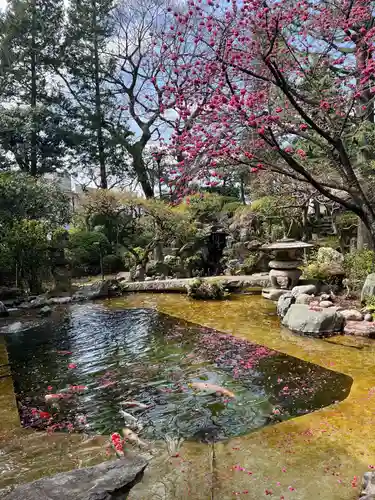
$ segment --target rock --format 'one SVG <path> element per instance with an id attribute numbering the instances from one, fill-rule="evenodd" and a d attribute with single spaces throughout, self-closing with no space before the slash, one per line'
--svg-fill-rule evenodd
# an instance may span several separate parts
<path id="1" fill-rule="evenodd" d="M 286 293 L 286 289 L 274 288 L 265 288 L 263 289 L 262 290 L 262 296 L 268 300 L 277 301 L 282 295 Z"/>
<path id="2" fill-rule="evenodd" d="M 344 334 L 364 337 L 375 338 L 375 323 L 364 321 L 347 321 L 344 328 Z"/>
<path id="3" fill-rule="evenodd" d="M 116 280 L 120 282 L 121 281 L 129 281 L 130 279 L 130 272 L 119 272 L 116 276 Z"/>
<path id="4" fill-rule="evenodd" d="M 292 296 L 295 297 L 303 293 L 303 294 L 307 294 L 312 295 L 316 294 L 316 286 L 311 284 L 312 285 L 298 285 L 292 288 Z"/>
<path id="5" fill-rule="evenodd" d="M 303 304 L 308 305 L 314 301 L 315 299 L 316 298 L 312 295 L 306 294 L 307 293 L 303 293 L 298 295 L 297 296 L 295 299 L 295 303 L 299 304 Z"/>
<path id="6" fill-rule="evenodd" d="M 0 317 L 5 317 L 9 316 L 9 313 L 6 307 L 3 303 L 3 302 L 0 301 Z"/>
<path id="7" fill-rule="evenodd" d="M 323 301 L 330 301 L 331 299 L 331 295 L 327 293 L 324 293 L 320 295 L 320 300 Z"/>
<path id="8" fill-rule="evenodd" d="M 47 305 L 40 309 L 39 314 L 41 316 L 47 316 L 51 314 L 52 313 L 52 309 Z"/>
<path id="9" fill-rule="evenodd" d="M 112 292 L 118 289 L 118 284 L 117 280 L 107 279 L 108 280 L 99 281 L 94 283 L 90 285 L 81 287 L 72 297 L 72 301 L 81 300 L 92 300 L 102 298 L 106 298 L 112 295 Z"/>
<path id="10" fill-rule="evenodd" d="M 363 476 L 360 496 L 360 500 L 375 500 L 375 472 L 366 472 Z"/>
<path id="11" fill-rule="evenodd" d="M 308 334 L 314 334 L 319 336 L 341 331 L 344 323 L 344 318 L 333 309 L 323 309 L 321 308 L 311 309 L 311 305 L 309 306 L 301 304 L 293 304 L 289 309 L 283 319 L 282 324 L 293 331 Z"/>
<path id="12" fill-rule="evenodd" d="M 39 295 L 41 296 L 38 296 L 34 299 L 29 302 L 29 307 L 32 308 L 40 308 L 45 306 L 48 302 L 48 298 L 44 295 Z"/>
<path id="13" fill-rule="evenodd" d="M 364 320 L 368 322 L 372 322 L 373 321 L 373 317 L 371 313 L 370 314 L 369 312 L 365 314 L 364 319 Z"/>
<path id="14" fill-rule="evenodd" d="M 353 309 L 348 309 L 346 310 L 341 310 L 340 313 L 344 318 L 347 321 L 361 321 L 363 320 L 363 316 L 361 312 L 357 310 Z"/>
<path id="15" fill-rule="evenodd" d="M 328 308 L 333 306 L 333 302 L 329 300 L 322 300 L 321 302 L 320 300 L 319 306 L 323 308 Z"/>
<path id="16" fill-rule="evenodd" d="M 144 281 L 145 277 L 145 268 L 141 265 L 137 265 L 136 269 L 135 270 L 133 280 L 136 281 Z"/>
<path id="17" fill-rule="evenodd" d="M 59 305 L 67 304 L 72 302 L 72 297 L 68 296 L 66 297 L 54 297 L 50 299 L 49 298 L 48 304 Z"/>
<path id="18" fill-rule="evenodd" d="M 375 296 L 375 273 L 371 274 L 367 276 L 361 292 L 361 302 L 364 303 L 367 297 Z"/>
<path id="19" fill-rule="evenodd" d="M 43 478 L 33 482 L 18 486 L 9 494 L 4 499 L 9 500 L 125 500 L 128 496 L 130 489 L 138 482 L 142 479 L 143 473 L 147 465 L 147 461 L 143 457 L 137 456 L 125 456 L 124 458 L 112 461 L 102 463 L 93 467 L 77 469 L 68 472 L 57 474 L 51 477 Z"/>
<path id="20" fill-rule="evenodd" d="M 344 258 L 343 254 L 334 249 L 330 247 L 320 247 L 317 254 L 317 261 L 320 263 L 330 264 L 333 263 L 341 265 L 344 263 Z"/>
<path id="21" fill-rule="evenodd" d="M 164 256 L 164 262 L 169 265 L 175 265 L 177 264 L 179 259 L 174 255 L 169 255 L 171 254 Z"/>
<path id="22" fill-rule="evenodd" d="M 284 317 L 290 307 L 294 302 L 295 299 L 292 297 L 291 292 L 285 292 L 284 294 L 279 297 L 277 305 L 277 314 L 282 318 Z"/>
<path id="23" fill-rule="evenodd" d="M 144 281 L 152 281 L 155 279 L 153 277 L 147 276 Z"/>

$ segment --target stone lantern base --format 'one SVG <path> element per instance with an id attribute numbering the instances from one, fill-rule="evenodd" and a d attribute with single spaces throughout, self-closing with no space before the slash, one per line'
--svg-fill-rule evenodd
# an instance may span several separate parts
<path id="1" fill-rule="evenodd" d="M 262 290 L 262 294 L 265 298 L 276 301 L 282 295 L 297 285 L 302 272 L 299 268 L 302 263 L 297 254 L 299 250 L 311 247 L 312 245 L 303 242 L 299 242 L 291 239 L 284 238 L 284 239 L 262 247 L 265 250 L 271 251 L 276 254 L 274 260 L 271 260 L 269 264 L 270 269 L 269 278 L 271 283 L 271 287 Z"/>

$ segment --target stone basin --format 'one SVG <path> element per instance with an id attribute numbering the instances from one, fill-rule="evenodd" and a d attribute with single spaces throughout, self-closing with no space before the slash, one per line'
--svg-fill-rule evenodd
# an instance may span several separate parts
<path id="1" fill-rule="evenodd" d="M 375 445 L 373 441 L 373 427 L 375 411 L 375 371 L 374 366 L 375 344 L 369 340 L 350 338 L 350 342 L 341 337 L 324 340 L 298 337 L 281 328 L 273 304 L 259 297 L 240 296 L 224 303 L 195 303 L 180 295 L 161 294 L 155 295 L 142 294 L 111 300 L 117 308 L 120 303 L 126 307 L 154 307 L 162 312 L 229 333 L 299 358 L 348 375 L 354 380 L 349 397 L 340 403 L 250 434 L 212 445 L 188 442 L 184 443 L 178 456 L 169 458 L 162 443 L 144 476 L 144 480 L 132 490 L 130 498 L 134 500 L 163 499 L 184 499 L 205 500 L 209 498 L 231 499 L 235 497 L 258 500 L 267 496 L 272 491 L 270 498 L 340 500 L 353 500 L 359 496 L 361 475 L 375 464 Z M 106 438 L 102 437 L 87 440 L 81 435 L 48 435 L 20 430 L 13 394 L 11 379 L 3 377 L 0 381 L 0 479 L 1 486 L 15 482 L 27 481 L 75 467 L 92 465 L 105 459 Z M 0 345 L 0 365 L 6 362 L 6 351 Z"/>

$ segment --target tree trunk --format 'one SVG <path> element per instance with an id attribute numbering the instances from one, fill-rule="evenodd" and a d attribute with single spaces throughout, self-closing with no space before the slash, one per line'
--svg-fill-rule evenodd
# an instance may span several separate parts
<path id="1" fill-rule="evenodd" d="M 36 115 L 37 93 L 37 58 L 36 35 L 36 1 L 33 0 L 32 7 L 32 17 L 31 40 L 31 49 L 30 53 L 31 57 L 31 94 L 30 98 L 31 110 L 31 118 L 32 122 L 31 125 L 30 148 L 31 149 L 30 156 L 30 174 L 35 177 L 37 174 L 37 119 Z"/>
<path id="2" fill-rule="evenodd" d="M 240 196 L 241 202 L 245 205 L 246 205 L 245 194 L 244 176 L 241 173 L 240 180 Z"/>
<path id="3" fill-rule="evenodd" d="M 374 249 L 375 245 L 375 231 L 371 235 L 371 230 L 366 227 L 365 223 L 361 220 L 359 219 L 357 234 L 357 250 L 370 249 Z"/>
<path id="4" fill-rule="evenodd" d="M 103 123 L 102 108 L 100 86 L 100 67 L 98 50 L 97 21 L 96 0 L 92 0 L 92 6 L 93 12 L 92 12 L 93 46 L 94 68 L 95 90 L 95 116 L 94 125 L 96 130 L 98 155 L 100 170 L 100 187 L 103 189 L 107 189 L 108 185 L 107 178 L 103 134 Z"/>
<path id="5" fill-rule="evenodd" d="M 137 144 L 128 149 L 129 153 L 132 155 L 133 161 L 133 167 L 135 172 L 137 176 L 138 182 L 140 183 L 146 198 L 154 198 L 154 191 L 151 185 L 150 181 L 148 177 L 146 167 L 143 158 L 143 151 L 138 142 Z"/>

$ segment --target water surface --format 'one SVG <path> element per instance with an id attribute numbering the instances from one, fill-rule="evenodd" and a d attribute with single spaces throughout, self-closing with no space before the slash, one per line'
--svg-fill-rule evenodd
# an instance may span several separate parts
<path id="1" fill-rule="evenodd" d="M 138 422 L 134 425 L 144 439 L 161 439 L 167 434 L 197 440 L 218 440 L 247 433 L 264 426 L 310 412 L 346 398 L 350 390 L 352 379 L 347 376 L 255 344 L 146 308 L 110 310 L 98 303 L 71 306 L 59 316 L 44 320 L 38 325 L 19 331 L 10 331 L 7 336 L 8 351 L 23 425 L 51 430 L 97 432 L 105 434 L 119 430 L 126 424 L 120 412 L 121 402 L 135 400 L 147 406 L 145 410 L 126 409 Z M 209 390 L 197 391 L 190 385 L 196 382 L 219 385 L 235 394 L 235 399 Z M 45 395 L 61 394 L 63 399 L 46 401 Z"/>

